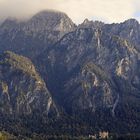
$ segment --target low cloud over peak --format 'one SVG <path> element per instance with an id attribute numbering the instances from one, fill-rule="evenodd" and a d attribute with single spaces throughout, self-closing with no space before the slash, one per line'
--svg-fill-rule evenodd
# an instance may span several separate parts
<path id="1" fill-rule="evenodd" d="M 140 14 L 138 14 L 140 11 L 140 4 L 139 0 L 0 0 L 0 16 L 1 20 L 2 20 L 8 17 L 25 18 L 29 17 L 42 10 L 47 9 L 51 9 L 61 11 L 67 13 L 70 18 L 75 22 L 78 23 L 82 22 L 85 18 L 88 18 L 94 20 L 100 20 L 111 23 L 114 22 L 120 22 L 132 17 L 135 18 L 139 19 Z"/>

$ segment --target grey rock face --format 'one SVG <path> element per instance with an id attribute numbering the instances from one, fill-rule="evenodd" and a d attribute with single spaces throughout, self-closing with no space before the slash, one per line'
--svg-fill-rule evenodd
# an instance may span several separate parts
<path id="1" fill-rule="evenodd" d="M 130 20 L 126 20 L 126 21 L 119 24 L 115 24 L 105 25 L 103 28 L 103 30 L 107 31 L 109 34 L 114 35 L 120 36 L 122 38 L 127 40 L 133 44 L 136 48 L 138 50 L 139 50 L 139 46 L 140 42 L 139 43 L 140 31 L 140 26 L 138 21 L 134 19 L 128 19 Z"/>
<path id="2" fill-rule="evenodd" d="M 59 31 L 63 32 L 67 32 L 71 31 L 76 27 L 72 21 L 65 13 L 54 11 L 43 11 L 38 13 L 29 20 L 28 23 L 29 26 L 27 26 L 29 30 L 35 31 L 35 29 L 38 33 L 38 31 L 47 30 Z"/>
<path id="3" fill-rule="evenodd" d="M 54 44 L 65 34 L 74 30 L 75 30 L 76 26 L 66 14 L 60 12 L 50 11 L 43 11 L 39 13 L 38 13 L 30 19 L 26 21 L 22 22 L 17 21 L 19 20 L 13 19 L 7 19 L 0 27 L 0 51 L 10 50 L 24 55 L 32 58 L 38 55 L 46 49 Z"/>
<path id="4" fill-rule="evenodd" d="M 4 114 L 26 115 L 30 115 L 34 113 L 37 114 L 42 114 L 48 115 L 50 111 L 54 111 L 56 114 L 58 113 L 54 103 L 50 94 L 48 91 L 44 82 L 36 71 L 35 67 L 29 59 L 22 56 L 17 55 L 11 52 L 6 52 L 0 56 L 0 112 Z"/>
<path id="5" fill-rule="evenodd" d="M 64 92 L 68 94 L 70 90 L 71 92 L 73 99 L 72 97 L 71 103 L 69 102 L 69 98 L 71 98 L 71 97 L 67 97 L 67 94 L 66 96 L 68 104 L 73 104 L 72 105 L 72 108 L 77 110 L 77 108 L 81 110 L 84 110 L 91 109 L 93 113 L 94 112 L 99 109 L 102 108 L 102 109 L 107 108 L 108 108 L 111 110 L 112 110 L 114 105 L 114 100 L 115 102 L 118 93 L 115 90 L 115 85 L 112 80 L 102 69 L 91 62 L 88 62 L 82 69 L 75 79 L 74 78 L 69 81 L 65 86 L 66 87 Z M 73 90 L 71 91 L 71 89 L 75 89 Z M 78 86 L 75 86 L 76 85 Z"/>
<path id="6" fill-rule="evenodd" d="M 100 28 L 104 26 L 105 24 L 103 22 L 97 21 L 90 21 L 87 19 L 85 19 L 83 23 L 78 26 L 80 28 L 90 28 L 88 27 L 93 28 Z"/>

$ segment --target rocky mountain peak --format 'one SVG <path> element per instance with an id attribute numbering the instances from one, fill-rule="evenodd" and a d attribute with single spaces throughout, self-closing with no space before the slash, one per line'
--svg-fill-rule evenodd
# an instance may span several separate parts
<path id="1" fill-rule="evenodd" d="M 86 18 L 83 23 L 84 24 L 90 24 L 88 23 L 92 22 L 94 21 L 90 21 Z"/>
<path id="2" fill-rule="evenodd" d="M 48 10 L 44 10 L 46 11 L 42 11 L 33 16 L 29 21 L 29 26 L 33 27 L 35 31 L 36 30 L 47 30 L 62 31 L 66 32 L 69 31 L 73 30 L 75 28 L 75 24 L 72 21 L 65 13 L 54 11 Z"/>
<path id="3" fill-rule="evenodd" d="M 135 19 L 131 18 L 131 19 L 126 20 L 124 23 L 130 26 L 139 25 L 139 22 Z"/>
<path id="4" fill-rule="evenodd" d="M 129 28 L 130 29 L 131 28 L 137 30 L 139 27 L 139 22 L 135 19 L 131 18 L 133 19 L 129 19 L 125 21 L 121 24 L 119 24 L 123 26 L 123 28 Z"/>
<path id="5" fill-rule="evenodd" d="M 104 23 L 99 21 L 95 21 L 89 20 L 86 18 L 83 22 L 83 23 L 78 26 L 81 28 L 101 28 L 104 24 Z"/>

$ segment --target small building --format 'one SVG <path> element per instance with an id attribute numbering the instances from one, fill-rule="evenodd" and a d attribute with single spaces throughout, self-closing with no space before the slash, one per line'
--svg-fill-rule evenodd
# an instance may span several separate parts
<path id="1" fill-rule="evenodd" d="M 102 131 L 104 132 L 99 132 L 99 139 L 108 139 L 109 137 L 109 132 Z"/>

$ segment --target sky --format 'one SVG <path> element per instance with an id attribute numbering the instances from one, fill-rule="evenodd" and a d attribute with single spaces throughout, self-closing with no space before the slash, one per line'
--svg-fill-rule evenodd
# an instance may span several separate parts
<path id="1" fill-rule="evenodd" d="M 4 20 L 6 18 L 10 17 L 14 17 L 22 19 L 28 18 L 30 17 L 41 10 L 50 9 L 61 11 L 66 13 L 74 22 L 78 24 L 82 22 L 86 17 L 90 20 L 98 20 L 103 21 L 107 23 L 113 23 L 113 22 L 117 23 L 122 22 L 130 18 L 136 18 L 139 22 L 140 20 L 140 0 L 0 0 L 0 20 Z"/>

